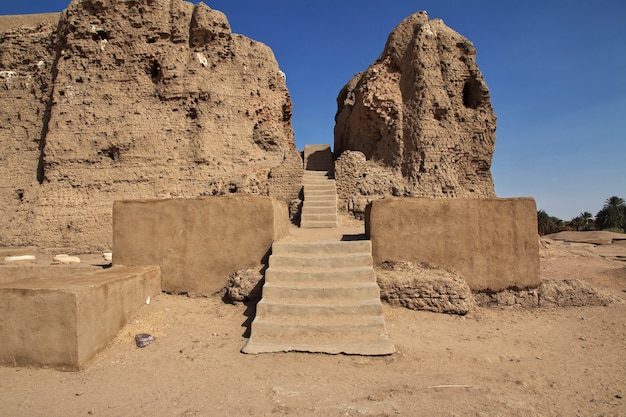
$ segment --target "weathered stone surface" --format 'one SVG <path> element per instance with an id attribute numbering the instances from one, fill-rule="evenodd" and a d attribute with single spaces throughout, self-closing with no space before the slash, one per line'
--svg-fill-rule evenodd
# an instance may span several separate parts
<path id="1" fill-rule="evenodd" d="M 0 365 L 11 366 L 29 366 L 52 367 L 64 370 L 82 370 L 92 357 L 107 346 L 119 331 L 146 302 L 149 297 L 153 297 L 161 292 L 161 277 L 159 268 L 154 266 L 98 268 L 78 268 L 67 266 L 56 267 L 2 268 L 0 275 L 6 279 L 0 281 Z"/>
<path id="2" fill-rule="evenodd" d="M 404 307 L 409 309 L 465 315 L 475 307 L 473 295 L 467 283 L 458 275 L 450 271 L 425 264 L 417 264 L 409 262 L 384 262 L 376 271 L 378 285 L 381 289 L 381 299 L 393 305 Z"/>
<path id="3" fill-rule="evenodd" d="M 478 305 L 486 307 L 503 307 L 532 308 L 543 307 L 547 308 L 558 307 L 608 306 L 614 304 L 623 304 L 624 300 L 611 294 L 607 291 L 595 288 L 581 280 L 571 279 L 573 280 L 543 280 L 538 288 L 526 289 L 508 289 L 498 292 L 478 292 L 473 295 Z"/>
<path id="4" fill-rule="evenodd" d="M 539 246 L 536 227 L 536 205 L 532 198 L 500 199 L 454 198 L 446 199 L 424 198 L 400 198 L 388 197 L 380 200 L 373 201 L 365 221 L 366 233 L 371 239 L 375 266 L 387 261 L 408 261 L 418 263 L 425 263 L 450 270 L 462 276 L 473 291 L 488 290 L 496 292 L 512 287 L 523 288 L 532 288 L 540 285 L 539 268 Z"/>
<path id="5" fill-rule="evenodd" d="M 496 119 L 490 101 L 488 89 L 475 61 L 476 51 L 471 42 L 446 26 L 441 20 L 430 20 L 425 12 L 419 12 L 402 21 L 390 35 L 382 55 L 364 72 L 358 74 L 343 88 L 338 97 L 335 131 L 335 153 L 339 158 L 335 167 L 340 209 L 350 211 L 361 217 L 366 203 L 385 195 L 404 196 L 453 197 L 496 197 L 490 169 L 495 140 Z M 347 151 L 358 151 L 358 154 L 343 154 Z"/>
<path id="6" fill-rule="evenodd" d="M 232 302 L 237 302 L 256 301 L 260 300 L 262 295 L 263 265 L 259 265 L 258 267 L 238 270 L 229 276 L 227 282 L 226 287 L 227 295 Z"/>
<path id="7" fill-rule="evenodd" d="M 583 281 L 574 279 L 572 280 L 544 280 L 539 288 L 539 304 L 543 307 L 553 306 L 558 307 L 587 306 L 604 306 L 617 303 L 625 302 L 619 298 L 612 295 L 606 291 L 600 290 Z"/>
<path id="8" fill-rule="evenodd" d="M 286 202 L 296 199 L 301 185 L 302 159 L 295 148 L 291 123 L 292 105 L 283 75 L 270 48 L 258 42 L 232 32 L 225 16 L 201 3 L 196 5 L 179 0 L 74 0 L 57 22 L 13 29 L 0 34 L 0 176 L 0 246 L 33 245 L 70 253 L 111 250 L 111 209 L 113 200 L 180 197 L 242 193 L 274 196 Z"/>
<path id="9" fill-rule="evenodd" d="M 238 270 L 252 268 L 267 261 L 273 242 L 289 234 L 289 221 L 287 205 L 281 201 L 266 197 L 246 195 L 233 196 L 154 200 L 118 201 L 114 202 L 113 243 L 113 265 L 160 265 L 162 273 L 162 287 L 166 292 L 205 296 L 213 295 L 225 287 L 229 276 Z"/>
<path id="10" fill-rule="evenodd" d="M 8 32 L 20 27 L 29 28 L 34 28 L 42 24 L 48 24 L 57 25 L 61 13 L 45 13 L 43 14 L 8 15 L 0 16 L 0 32 Z"/>

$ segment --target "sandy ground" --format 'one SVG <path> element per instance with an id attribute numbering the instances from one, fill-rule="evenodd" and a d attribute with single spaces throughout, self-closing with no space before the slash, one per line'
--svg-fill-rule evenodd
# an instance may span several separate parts
<path id="1" fill-rule="evenodd" d="M 383 306 L 388 332 L 398 351 L 387 357 L 372 357 L 295 353 L 246 355 L 239 353 L 246 340 L 247 306 L 224 304 L 219 297 L 198 298 L 161 294 L 141 309 L 133 321 L 121 331 L 117 338 L 81 372 L 67 373 L 49 369 L 0 368 L 0 416 L 10 416 L 310 416 L 626 416 L 626 305 L 528 310 L 478 308 L 467 316 L 444 315 Z M 626 295 L 626 244 L 597 246 L 549 241 L 541 257 L 542 278 L 579 278 L 625 299 Z M 158 341 L 141 350 L 134 345 L 134 334 L 145 332 L 155 335 Z M 344 225 L 343 233 L 359 234 L 358 225 Z M 308 239 L 295 230 L 291 239 Z"/>

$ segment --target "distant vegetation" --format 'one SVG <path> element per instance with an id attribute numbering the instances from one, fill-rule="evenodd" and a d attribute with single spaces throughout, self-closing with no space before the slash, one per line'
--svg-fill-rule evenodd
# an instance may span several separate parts
<path id="1" fill-rule="evenodd" d="M 564 231 L 579 231 L 602 230 L 623 233 L 626 231 L 626 203 L 624 199 L 615 195 L 606 200 L 601 210 L 594 216 L 588 212 L 584 212 L 568 221 L 565 221 L 550 215 L 543 210 L 537 211 L 538 219 L 538 231 L 540 235 L 544 235 Z"/>

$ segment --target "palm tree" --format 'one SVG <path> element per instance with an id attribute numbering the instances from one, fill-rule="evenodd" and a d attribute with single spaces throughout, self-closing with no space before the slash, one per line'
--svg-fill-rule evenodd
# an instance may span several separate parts
<path id="1" fill-rule="evenodd" d="M 573 218 L 569 221 L 569 226 L 578 231 L 587 231 L 591 230 L 591 223 L 594 216 L 589 212 L 584 211 L 577 216 Z"/>
<path id="2" fill-rule="evenodd" d="M 595 221 L 597 229 L 609 229 L 613 228 L 618 229 L 624 229 L 625 225 L 626 203 L 623 198 L 613 196 L 606 200 L 604 205 L 600 211 L 596 215 Z"/>
<path id="3" fill-rule="evenodd" d="M 582 215 L 582 214 L 579 215 L 571 219 L 569 223 L 571 227 L 575 229 L 577 231 L 583 230 L 585 225 L 585 221 Z"/>
<path id="4" fill-rule="evenodd" d="M 537 212 L 538 228 L 538 232 L 540 235 L 544 235 L 558 232 L 563 230 L 563 221 L 556 217 L 548 215 L 544 210 L 540 210 Z"/>
<path id="5" fill-rule="evenodd" d="M 593 215 L 589 212 L 586 211 L 580 214 L 581 219 L 582 217 L 583 225 L 583 230 L 587 231 L 590 230 L 590 225 L 593 218 Z"/>

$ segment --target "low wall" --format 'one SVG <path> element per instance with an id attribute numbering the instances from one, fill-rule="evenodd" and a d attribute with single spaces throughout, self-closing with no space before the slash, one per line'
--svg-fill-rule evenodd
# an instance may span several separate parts
<path id="1" fill-rule="evenodd" d="M 366 233 L 372 241 L 374 263 L 377 265 L 385 261 L 401 261 L 424 262 L 431 265 L 448 269 L 462 276 L 473 290 L 487 290 L 498 291 L 513 287 L 523 288 L 539 286 L 539 253 L 537 231 L 536 204 L 532 198 L 493 199 L 472 199 L 387 198 L 371 202 L 366 215 Z"/>
<path id="2" fill-rule="evenodd" d="M 255 267 L 265 261 L 273 242 L 288 234 L 290 222 L 286 203 L 266 197 L 242 195 L 188 199 L 118 201 L 113 204 L 113 265 L 159 265 L 161 269 L 163 291 L 196 295 L 210 295 L 222 289 L 226 284 L 228 276 L 238 269 Z"/>

